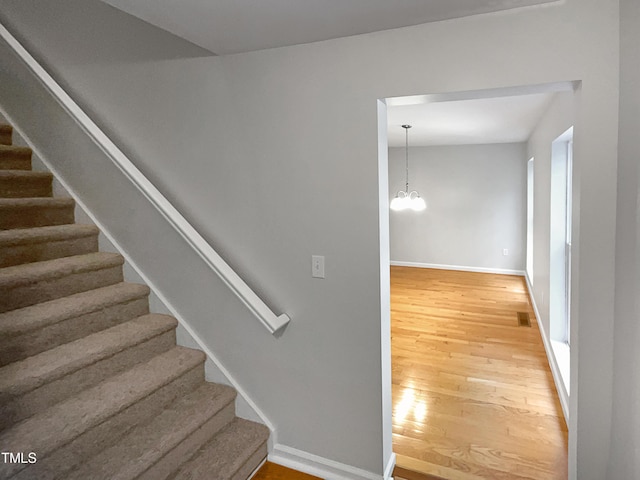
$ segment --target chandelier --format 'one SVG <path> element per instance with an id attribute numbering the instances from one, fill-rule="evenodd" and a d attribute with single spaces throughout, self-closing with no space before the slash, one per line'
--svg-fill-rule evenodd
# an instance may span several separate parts
<path id="1" fill-rule="evenodd" d="M 401 125 L 405 130 L 405 145 L 406 175 L 405 190 L 401 190 L 396 194 L 395 198 L 391 201 L 390 208 L 395 211 L 409 210 L 418 211 L 426 210 L 426 205 L 425 201 L 416 190 L 409 192 L 409 164 L 408 141 L 408 131 L 411 127 L 411 125 Z"/>

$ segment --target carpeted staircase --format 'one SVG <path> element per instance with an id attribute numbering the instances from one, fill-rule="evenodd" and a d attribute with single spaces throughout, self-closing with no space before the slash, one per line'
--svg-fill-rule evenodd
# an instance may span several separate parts
<path id="1" fill-rule="evenodd" d="M 52 197 L 52 174 L 31 170 L 31 149 L 11 145 L 12 127 L 0 124 L 0 453 L 0 479 L 30 480 L 229 479 L 247 479 L 267 455 L 267 427 L 235 417 L 235 391 L 230 387 L 204 382 L 204 353 L 175 345 L 176 320 L 169 316 L 149 313 L 148 286 L 123 282 L 122 256 L 98 251 L 98 229 L 91 225 L 74 224 L 74 200 Z"/>

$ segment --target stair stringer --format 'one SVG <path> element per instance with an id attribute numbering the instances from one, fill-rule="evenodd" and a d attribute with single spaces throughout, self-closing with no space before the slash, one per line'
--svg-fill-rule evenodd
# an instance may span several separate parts
<path id="1" fill-rule="evenodd" d="M 135 262 L 127 250 L 121 247 L 107 228 L 90 210 L 80 195 L 63 180 L 53 164 L 34 142 L 29 141 L 28 134 L 22 129 L 20 122 L 6 112 L 3 105 L 0 105 L 0 123 L 8 123 L 14 125 L 13 145 L 30 147 L 33 151 L 32 160 L 33 170 L 53 173 L 53 197 L 73 197 L 76 203 L 75 211 L 76 223 L 92 224 L 99 228 L 99 251 L 118 253 L 124 257 L 123 273 L 126 281 L 146 284 L 151 290 L 149 297 L 150 312 L 171 315 L 177 319 L 179 324 L 176 330 L 176 341 L 177 345 L 200 350 L 206 355 L 205 368 L 205 379 L 210 382 L 232 386 L 237 392 L 235 403 L 236 416 L 266 425 L 270 431 L 268 449 L 271 453 L 277 442 L 277 429 L 223 364 L 186 320 L 164 295 L 159 290 L 152 281 Z"/>

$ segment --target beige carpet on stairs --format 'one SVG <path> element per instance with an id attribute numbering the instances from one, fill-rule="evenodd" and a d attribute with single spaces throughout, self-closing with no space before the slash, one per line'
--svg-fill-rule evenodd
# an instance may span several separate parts
<path id="1" fill-rule="evenodd" d="M 12 126 L 0 124 L 0 452 L 0 480 L 131 480 L 135 479 L 246 480 L 266 457 L 269 431 L 265 426 L 235 417 L 235 391 L 229 387 L 204 381 L 204 353 L 176 345 L 176 321 L 173 317 L 149 313 L 148 287 L 123 281 L 123 258 L 117 254 L 98 251 L 98 230 L 95 226 L 74 224 L 74 200 L 52 197 L 52 174 L 31 170 L 31 149 L 12 145 Z"/>

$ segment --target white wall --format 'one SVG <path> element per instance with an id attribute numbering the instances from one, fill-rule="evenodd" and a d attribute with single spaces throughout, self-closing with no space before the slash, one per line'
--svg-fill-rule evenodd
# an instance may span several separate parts
<path id="1" fill-rule="evenodd" d="M 611 403 L 618 71 L 618 0 L 568 0 L 544 6 L 466 18 L 306 45 L 224 57 L 121 59 L 116 54 L 76 55 L 77 49 L 88 51 L 95 43 L 114 41 L 116 35 L 82 36 L 83 47 L 72 36 L 78 26 L 71 12 L 83 2 L 56 1 L 54 16 L 36 0 L 1 0 L 0 17 L 50 64 L 56 64 L 56 73 L 149 177 L 275 308 L 292 315 L 292 323 L 281 339 L 270 338 L 237 301 L 229 300 L 188 255 L 179 258 L 179 239 L 149 227 L 154 218 L 136 215 L 137 204 L 118 205 L 129 215 L 130 226 L 115 229 L 118 238 L 219 356 L 278 427 L 280 443 L 380 474 L 391 453 L 383 450 L 383 405 L 388 405 L 389 388 L 381 386 L 382 352 L 382 303 L 379 224 L 387 194 L 378 187 L 377 99 L 393 96 L 460 91 L 581 79 L 575 141 L 579 198 L 575 240 L 579 246 L 576 296 L 575 361 L 580 367 L 572 380 L 571 479 L 602 480 L 608 459 Z M 326 280 L 310 278 L 310 254 L 323 254 L 327 257 Z M 84 22 L 107 22 L 83 3 Z M 146 237 L 135 233 L 148 228 Z"/>
<path id="2" fill-rule="evenodd" d="M 613 425 L 611 439 L 612 454 L 607 479 L 623 479 L 640 478 L 640 350 L 638 346 L 640 342 L 640 191 L 640 89 L 640 3 L 636 0 L 621 0 L 621 33 L 620 120 L 619 143 L 616 278 L 616 313 L 615 360 Z"/>
<path id="3" fill-rule="evenodd" d="M 418 190 L 429 206 L 424 212 L 390 211 L 391 261 L 439 265 L 497 271 L 520 272 L 524 271 L 526 230 L 526 157 L 525 144 L 466 145 L 423 147 L 410 147 L 410 190 Z M 398 190 L 404 190 L 405 178 L 405 148 L 389 148 L 389 188 L 390 198 L 394 197 Z M 504 248 L 508 249 L 508 256 L 503 255 Z"/>

